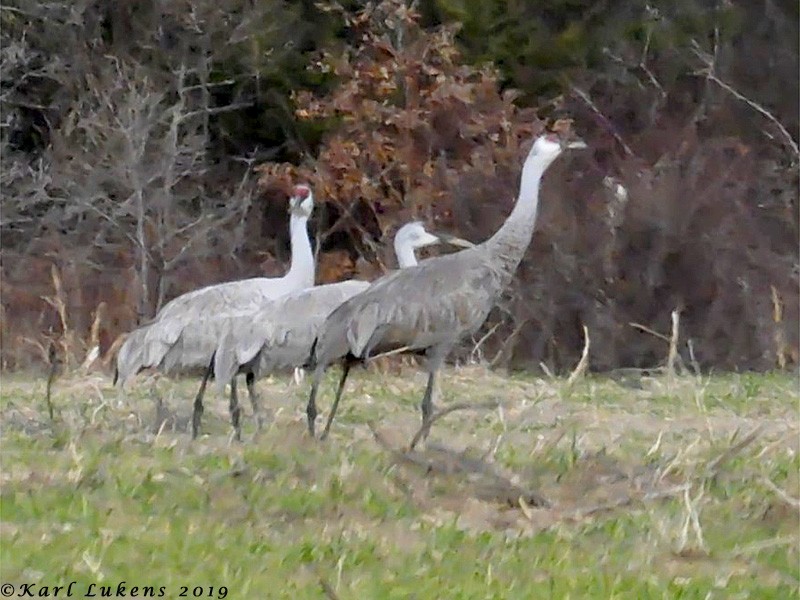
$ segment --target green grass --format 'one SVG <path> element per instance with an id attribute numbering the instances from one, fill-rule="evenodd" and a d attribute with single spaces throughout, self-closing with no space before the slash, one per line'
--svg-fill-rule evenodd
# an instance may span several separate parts
<path id="1" fill-rule="evenodd" d="M 681 379 L 641 378 L 632 386 L 592 377 L 569 389 L 563 382 L 489 373 L 477 367 L 445 372 L 439 403 L 499 401 L 502 409 L 455 411 L 435 423 L 429 443 L 410 455 L 403 450 L 419 424 L 418 401 L 425 377 L 409 368 L 399 376 L 354 371 L 329 440 L 319 443 L 306 437 L 303 410 L 306 390 L 280 378 L 259 383 L 263 404 L 275 412 L 272 425 L 256 437 L 247 409 L 244 443 L 231 442 L 226 402 L 208 393 L 202 437 L 193 443 L 186 430 L 195 382 L 159 380 L 156 389 L 167 406 L 167 418 L 159 432 L 150 384 L 140 380 L 123 401 L 101 376 L 61 379 L 55 386 L 56 423 L 50 424 L 43 399 L 44 382 L 20 375 L 4 376 L 2 388 L 2 486 L 0 500 L 0 580 L 14 584 L 63 585 L 76 580 L 74 596 L 81 597 L 89 584 L 164 587 L 166 597 L 178 597 L 180 586 L 201 587 L 201 597 L 256 598 L 797 598 L 800 579 L 800 513 L 794 502 L 800 497 L 797 382 L 780 374 Z M 335 382 L 333 374 L 321 389 L 320 409 L 328 408 Z M 531 505 L 533 492 L 549 500 L 548 508 Z"/>

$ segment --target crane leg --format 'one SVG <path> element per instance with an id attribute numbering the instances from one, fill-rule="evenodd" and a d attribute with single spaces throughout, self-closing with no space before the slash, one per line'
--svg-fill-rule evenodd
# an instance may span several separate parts
<path id="1" fill-rule="evenodd" d="M 435 383 L 436 370 L 432 369 L 430 370 L 425 392 L 421 403 L 422 423 L 423 430 L 422 439 L 427 439 L 430 431 L 430 419 L 433 412 L 433 403 L 432 399 Z"/>
<path id="2" fill-rule="evenodd" d="M 323 432 L 320 439 L 323 440 L 327 437 L 340 400 L 343 389 L 352 364 L 349 360 L 345 360 L 342 367 L 342 374 L 339 383 L 334 401 Z"/>
<path id="3" fill-rule="evenodd" d="M 231 381 L 231 390 L 229 407 L 231 416 L 232 424 L 234 428 L 237 441 L 241 441 L 241 435 L 240 416 L 241 410 L 239 406 L 237 394 L 236 378 L 234 377 Z"/>
<path id="4" fill-rule="evenodd" d="M 308 403 L 306 408 L 308 429 L 310 435 L 313 439 L 315 436 L 315 421 L 318 413 L 316 406 L 316 398 L 320 382 L 324 369 L 318 369 L 315 369 Z"/>
<path id="5" fill-rule="evenodd" d="M 450 345 L 442 345 L 431 347 L 426 354 L 427 370 L 429 374 L 427 385 L 421 404 L 422 420 L 421 435 L 421 439 L 427 439 L 430 432 L 431 423 L 431 419 L 433 412 L 433 397 L 436 387 L 436 375 L 451 347 Z"/>
<path id="6" fill-rule="evenodd" d="M 192 438 L 195 440 L 198 434 L 202 415 L 204 410 L 203 403 L 203 399 L 206 387 L 212 371 L 213 361 L 206 370 L 202 381 L 194 402 L 192 421 Z"/>
<path id="7" fill-rule="evenodd" d="M 254 416 L 256 422 L 257 430 L 261 431 L 263 427 L 263 417 L 258 397 L 255 388 L 255 374 L 251 371 L 246 372 L 246 382 L 248 393 Z"/>

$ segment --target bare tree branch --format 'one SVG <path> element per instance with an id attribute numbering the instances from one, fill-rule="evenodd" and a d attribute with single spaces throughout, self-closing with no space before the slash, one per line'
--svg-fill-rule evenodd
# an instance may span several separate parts
<path id="1" fill-rule="evenodd" d="M 770 112 L 760 104 L 747 97 L 729 84 L 718 77 L 715 73 L 715 65 L 714 58 L 703 51 L 696 40 L 692 40 L 692 48 L 695 56 L 704 63 L 704 67 L 696 72 L 695 75 L 704 77 L 732 95 L 738 100 L 744 103 L 770 121 L 778 130 L 786 143 L 792 151 L 796 160 L 800 157 L 800 147 L 783 124 Z"/>

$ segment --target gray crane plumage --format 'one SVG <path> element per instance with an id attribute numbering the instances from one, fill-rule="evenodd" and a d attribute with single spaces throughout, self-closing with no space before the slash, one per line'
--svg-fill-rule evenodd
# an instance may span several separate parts
<path id="1" fill-rule="evenodd" d="M 368 288 L 370 284 L 364 281 L 351 280 L 314 287 L 289 294 L 265 304 L 256 311 L 212 318 L 215 331 L 222 333 L 195 400 L 193 422 L 198 425 L 203 410 L 202 400 L 207 382 L 213 370 L 217 388 L 222 391 L 227 383 L 233 383 L 236 374 L 245 373 L 248 382 L 278 370 L 306 365 L 320 327 L 329 313 L 343 302 Z M 421 222 L 412 222 L 403 226 L 396 234 L 394 246 L 400 268 L 416 265 L 415 250 L 433 244 L 446 243 L 463 247 L 474 246 L 470 242 L 442 233 L 428 233 Z M 238 406 L 232 403 L 231 414 L 234 427 L 238 429 Z"/>
<path id="2" fill-rule="evenodd" d="M 369 287 L 369 281 L 351 280 L 342 282 L 318 286 L 290 294 L 272 302 L 255 313 L 224 318 L 224 332 L 214 354 L 213 371 L 217 388 L 221 392 L 237 373 L 252 371 L 258 377 L 282 369 L 300 367 L 307 362 L 312 344 L 315 338 L 322 320 L 334 309 L 346 300 Z"/>
<path id="3" fill-rule="evenodd" d="M 291 266 L 284 277 L 274 278 L 258 277 L 212 285 L 176 297 L 164 306 L 151 322 L 133 331 L 120 348 L 116 363 L 115 381 L 122 385 L 131 377 L 143 369 L 151 367 L 161 368 L 167 372 L 205 367 L 218 342 L 220 331 L 211 316 L 223 314 L 233 315 L 243 312 L 257 310 L 260 306 L 285 294 L 312 286 L 314 282 L 314 262 L 306 225 L 314 206 L 313 194 L 307 185 L 297 185 L 290 200 L 290 227 L 292 254 Z"/>
<path id="4" fill-rule="evenodd" d="M 566 147 L 585 147 L 581 141 L 562 143 L 554 133 L 539 137 L 534 143 L 523 167 L 519 197 L 511 214 L 498 232 L 485 242 L 473 248 L 421 262 L 418 266 L 391 273 L 374 282 L 368 289 L 345 302 L 327 317 L 315 345 L 311 362 L 314 372 L 307 410 L 309 432 L 314 435 L 317 390 L 324 371 L 332 362 L 341 361 L 344 368 L 322 437 L 328 435 L 351 365 L 390 350 L 424 354 L 427 359 L 428 382 L 422 402 L 423 429 L 426 434 L 432 410 L 431 396 L 437 372 L 445 358 L 459 340 L 477 330 L 484 322 L 503 290 L 509 283 L 531 240 L 536 218 L 540 180 L 545 170 Z"/>

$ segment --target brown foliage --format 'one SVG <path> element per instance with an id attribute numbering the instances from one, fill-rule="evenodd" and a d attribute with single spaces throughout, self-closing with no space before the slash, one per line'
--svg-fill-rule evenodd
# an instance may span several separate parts
<path id="1" fill-rule="evenodd" d="M 515 93 L 500 91 L 497 71 L 488 67 L 480 69 L 460 64 L 454 42 L 454 28 L 445 26 L 428 33 L 418 25 L 418 15 L 399 1 L 382 2 L 346 19 L 359 41 L 339 54 L 325 53 L 315 62 L 314 69 L 335 74 L 340 83 L 329 95 L 317 96 L 305 91 L 295 95 L 297 118 L 337 123 L 325 140 L 314 163 L 298 167 L 270 164 L 261 166 L 262 185 L 287 175 L 313 182 L 319 200 L 326 203 L 330 217 L 320 236 L 325 250 L 334 234 L 346 234 L 336 244 L 379 264 L 383 270 L 394 267 L 394 259 L 379 244 L 389 249 L 396 226 L 413 219 L 423 219 L 437 227 L 450 227 L 454 224 L 452 186 L 457 180 L 487 172 L 520 156 L 520 145 L 543 127 L 532 111 L 520 111 L 514 104 Z M 343 261 L 343 272 L 326 274 L 323 281 L 351 276 L 351 262 Z M 507 200 L 514 197 L 510 187 Z"/>

